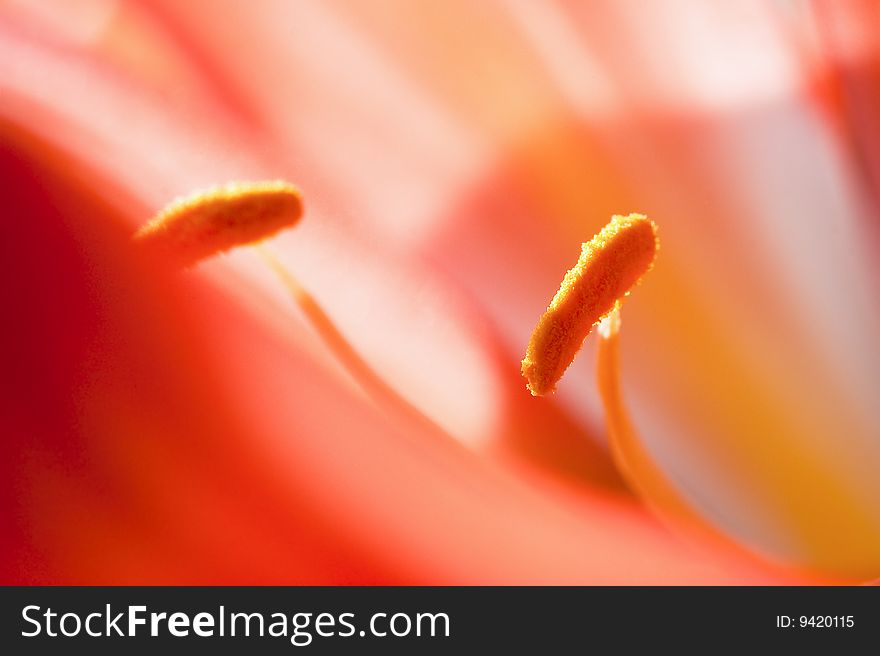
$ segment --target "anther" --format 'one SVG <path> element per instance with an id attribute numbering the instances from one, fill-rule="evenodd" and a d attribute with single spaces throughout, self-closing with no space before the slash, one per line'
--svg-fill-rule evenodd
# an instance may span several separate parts
<path id="1" fill-rule="evenodd" d="M 627 216 L 615 215 L 607 225 L 587 243 L 582 244 L 582 251 L 576 266 L 567 272 L 558 291 L 540 320 L 530 340 L 522 364 L 522 373 L 532 394 L 538 396 L 553 392 L 556 384 L 571 363 L 594 326 L 622 303 L 623 299 L 653 264 L 659 246 L 656 225 L 644 215 L 631 214 Z"/>
<path id="2" fill-rule="evenodd" d="M 135 234 L 134 239 L 146 247 L 160 252 L 186 266 L 234 247 L 259 241 L 297 223 L 302 215 L 302 203 L 299 191 L 291 184 L 280 181 L 249 183 L 235 183 L 196 193 L 174 201 L 161 211 Z"/>

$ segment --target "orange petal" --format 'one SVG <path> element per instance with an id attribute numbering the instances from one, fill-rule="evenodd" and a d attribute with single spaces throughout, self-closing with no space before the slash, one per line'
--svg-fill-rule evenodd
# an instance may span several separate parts
<path id="1" fill-rule="evenodd" d="M 1 577 L 4 582 L 250 583 L 513 583 L 764 583 L 805 581 L 751 561 L 705 550 L 686 549 L 634 504 L 587 492 L 576 498 L 506 474 L 464 449 L 448 450 L 382 417 L 297 343 L 284 339 L 194 278 L 173 280 L 124 249 L 130 243 L 99 195 L 67 178 L 72 162 L 58 158 L 52 173 L 40 162 L 4 147 L 0 164 L 14 194 L 9 202 L 26 221 L 13 222 L 15 248 L 0 261 L 22 284 L 4 287 L 4 306 L 21 321 L 5 322 L 2 344 L 16 366 L 6 373 L 9 394 L 0 398 L 12 430 L 3 447 L 11 454 L 0 461 L 5 491 L 13 495 L 13 527 L 5 535 Z"/>

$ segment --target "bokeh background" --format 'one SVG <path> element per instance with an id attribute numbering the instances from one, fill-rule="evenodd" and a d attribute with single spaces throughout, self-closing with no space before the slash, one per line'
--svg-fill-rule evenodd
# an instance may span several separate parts
<path id="1" fill-rule="evenodd" d="M 880 8 L 873 2 L 744 1 L 412 2 L 399 0 L 257 1 L 4 0 L 0 5 L 0 136 L 3 189 L 2 583 L 767 583 L 868 580 L 880 576 L 880 367 L 878 282 L 880 139 Z M 610 460 L 594 369 L 595 337 L 590 338 L 553 398 L 535 400 L 526 391 L 518 366 L 532 329 L 581 247 L 615 213 L 646 212 L 661 228 L 659 262 L 624 308 L 622 340 L 623 389 L 635 427 L 658 466 L 725 541 L 702 541 L 660 521 L 625 485 Z M 271 240 L 272 251 L 317 299 L 352 345 L 384 380 L 436 426 L 375 403 L 327 350 L 253 249 L 242 249 L 185 272 L 170 271 L 132 248 L 132 232 L 174 197 L 226 181 L 275 178 L 297 183 L 307 204 L 302 225 Z"/>

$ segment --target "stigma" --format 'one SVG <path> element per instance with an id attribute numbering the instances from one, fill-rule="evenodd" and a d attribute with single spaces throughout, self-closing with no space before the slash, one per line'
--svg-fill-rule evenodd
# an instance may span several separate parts
<path id="1" fill-rule="evenodd" d="M 539 396 L 554 392 L 557 383 L 571 363 L 594 326 L 615 309 L 619 308 L 623 300 L 652 266 L 659 246 L 656 224 L 642 214 L 631 214 L 627 216 L 614 215 L 608 224 L 588 242 L 582 244 L 582 250 L 577 263 L 565 276 L 560 287 L 537 324 L 527 347 L 521 370 L 532 395 Z"/>
<path id="2" fill-rule="evenodd" d="M 298 223 L 302 215 L 302 202 L 300 193 L 296 187 L 284 181 L 238 182 L 195 193 L 172 202 L 139 229 L 134 236 L 135 241 L 150 249 L 158 251 L 178 262 L 182 266 L 189 266 L 199 261 L 235 247 L 260 241 Z"/>

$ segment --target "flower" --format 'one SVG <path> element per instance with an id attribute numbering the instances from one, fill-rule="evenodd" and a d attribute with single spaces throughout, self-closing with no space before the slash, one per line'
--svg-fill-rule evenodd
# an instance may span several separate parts
<path id="1" fill-rule="evenodd" d="M 762 3 L 678 3 L 673 10 L 639 4 L 305 3 L 116 3 L 105 0 L 50 16 L 27 3 L 6 6 L 0 25 L 0 124 L 10 217 L 6 246 L 4 354 L 8 427 L 4 507 L 9 509 L 4 582 L 536 583 L 762 583 L 866 579 L 876 574 L 880 540 L 876 392 L 878 305 L 870 292 L 876 244 L 866 238 L 867 199 L 853 182 L 855 164 L 838 128 L 847 117 L 820 92 L 841 74 L 803 16 L 782 14 Z M 621 347 L 623 393 L 646 450 L 703 518 L 733 540 L 680 536 L 662 526 L 621 481 L 604 447 L 600 402 L 586 350 L 551 399 L 532 399 L 518 374 L 522 347 L 577 249 L 614 213 L 648 213 L 663 229 L 664 252 L 626 311 Z M 270 243 L 280 265 L 297 276 L 371 368 L 435 427 L 376 404 L 318 339 L 259 254 L 244 248 L 181 274 L 134 249 L 130 236 L 173 197 L 224 181 L 280 178 L 297 183 L 306 204 L 302 224 Z M 771 565 L 736 544 L 772 557 Z"/>

